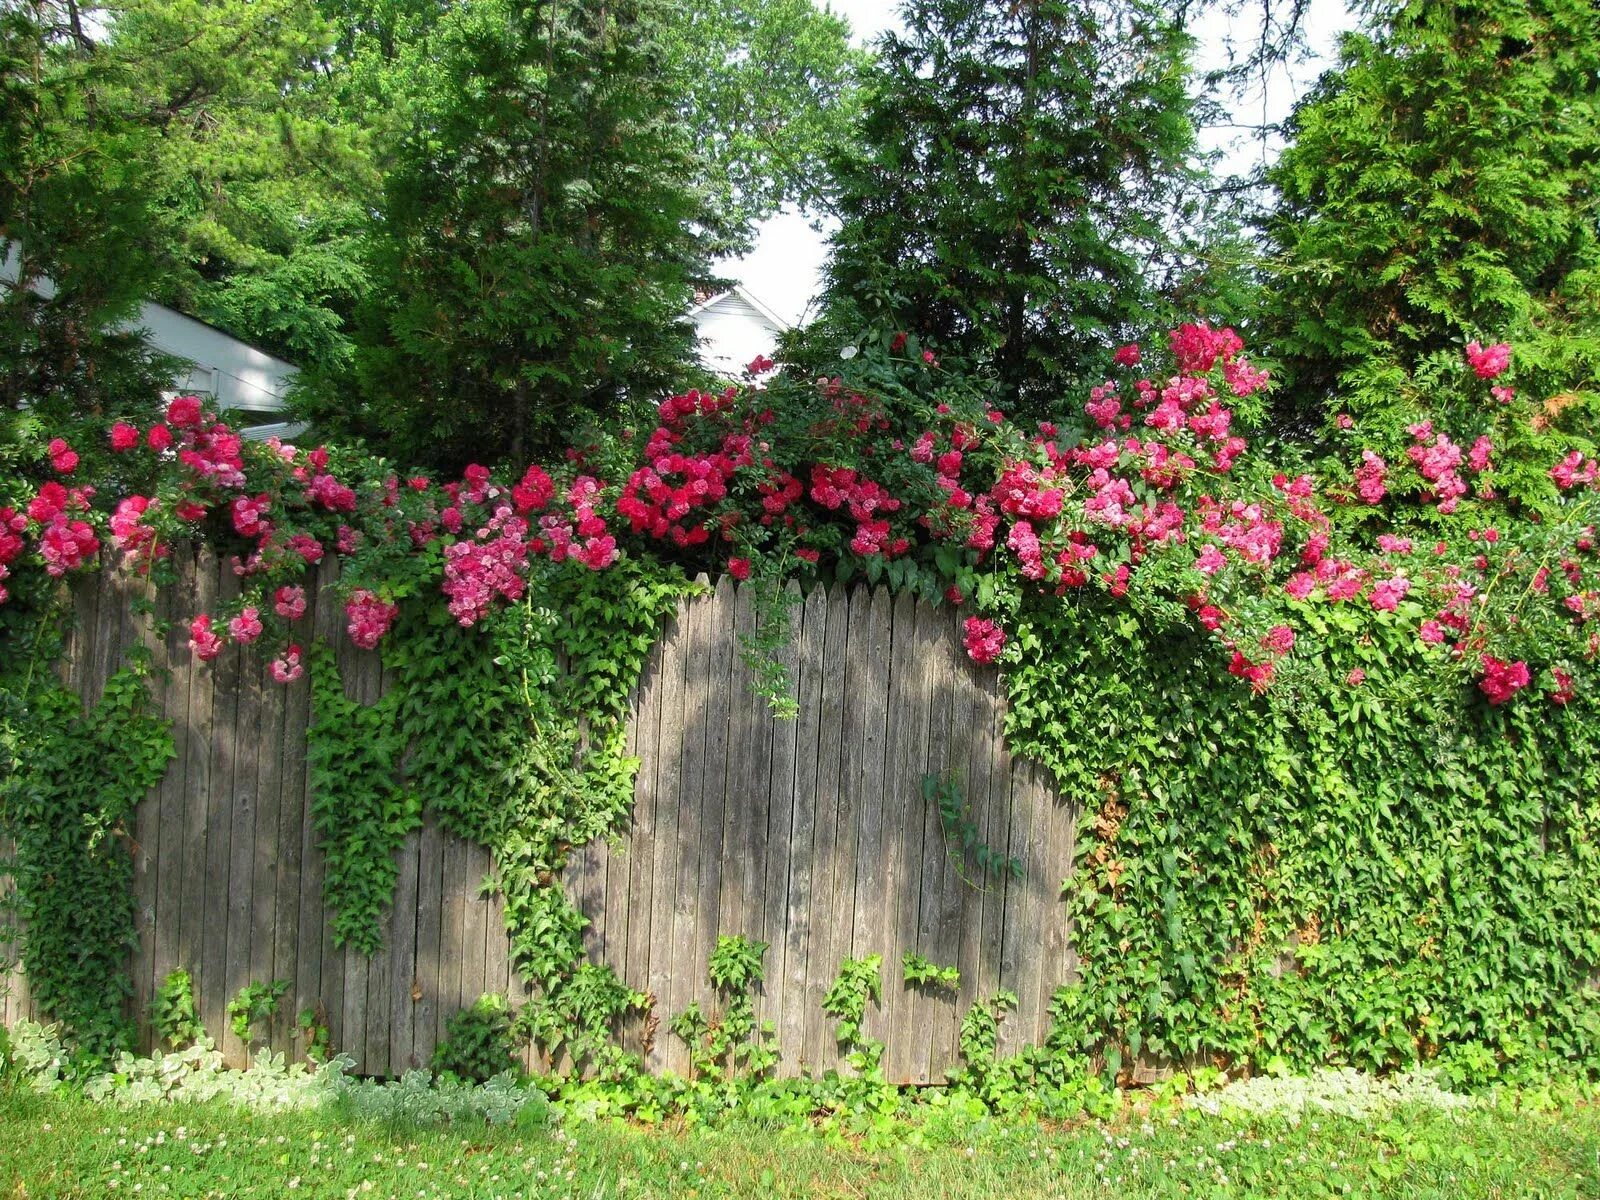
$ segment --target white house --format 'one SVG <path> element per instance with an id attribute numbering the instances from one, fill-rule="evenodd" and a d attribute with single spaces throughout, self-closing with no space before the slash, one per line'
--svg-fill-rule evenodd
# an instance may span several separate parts
<path id="1" fill-rule="evenodd" d="M 691 309 L 689 316 L 700 342 L 700 360 L 706 368 L 720 375 L 735 378 L 741 375 L 752 360 L 759 356 L 774 356 L 779 335 L 792 326 L 740 284 L 731 289 L 700 301 Z"/>
<path id="2" fill-rule="evenodd" d="M 141 328 L 152 348 L 190 364 L 189 369 L 172 383 L 172 393 L 210 395 L 220 408 L 248 414 L 250 419 L 243 431 L 248 437 L 291 436 L 303 427 L 285 422 L 270 422 L 270 415 L 284 411 L 286 394 L 299 369 L 292 364 L 249 345 L 216 328 L 161 305 L 145 301 L 130 328 Z M 0 262 L 0 284 L 15 285 L 18 272 L 18 256 L 14 247 L 8 247 L 6 256 Z M 55 286 L 49 279 L 35 279 L 31 287 L 46 298 L 54 294 Z"/>

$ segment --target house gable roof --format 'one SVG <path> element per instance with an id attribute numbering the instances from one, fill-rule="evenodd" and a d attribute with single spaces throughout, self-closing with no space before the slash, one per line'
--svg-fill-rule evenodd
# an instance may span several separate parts
<path id="1" fill-rule="evenodd" d="M 791 323 L 778 315 L 768 306 L 746 289 L 743 285 L 736 284 L 731 288 L 712 296 L 694 306 L 688 314 L 691 319 L 719 307 L 725 307 L 730 300 L 741 300 L 759 316 L 780 331 L 787 330 L 792 327 Z"/>

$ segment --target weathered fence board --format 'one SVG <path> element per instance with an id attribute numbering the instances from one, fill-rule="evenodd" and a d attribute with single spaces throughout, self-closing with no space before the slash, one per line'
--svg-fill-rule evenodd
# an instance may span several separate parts
<path id="1" fill-rule="evenodd" d="M 820 1006 L 844 958 L 882 955 L 882 1001 L 868 1009 L 867 1035 L 884 1040 L 891 1079 L 937 1081 L 956 1060 L 960 1015 L 1006 988 L 1019 1003 L 1002 1028 L 1006 1048 L 1044 1036 L 1051 990 L 1077 969 L 1059 888 L 1071 865 L 1076 817 L 1038 771 L 1007 754 L 996 676 L 965 658 L 957 615 L 876 588 L 790 589 L 792 637 L 782 653 L 797 717 L 779 721 L 755 695 L 739 641 L 757 627 L 753 595 L 724 578 L 707 596 L 683 602 L 667 626 L 632 702 L 628 749 L 641 760 L 632 822 L 618 840 L 577 850 L 564 879 L 589 921 L 585 950 L 653 999 L 652 1013 L 621 1031 L 652 1069 L 689 1070 L 689 1052 L 667 1023 L 692 1002 L 721 1011 L 706 966 L 719 935 L 741 934 L 769 943 L 755 1013 L 773 1026 L 783 1074 L 839 1065 L 834 1022 Z M 232 647 L 210 665 L 191 661 L 186 619 L 239 595 L 238 577 L 212 554 L 178 550 L 179 586 L 162 592 L 110 570 L 79 584 L 61 677 L 91 703 L 136 645 L 152 656 L 152 699 L 173 722 L 176 757 L 164 781 L 140 804 L 131 833 L 138 926 L 133 962 L 135 1006 L 148 1045 L 148 1004 L 168 972 L 182 966 L 194 975 L 203 1022 L 232 1062 L 245 1056 L 223 1013 L 227 1000 L 248 982 L 287 979 L 290 985 L 268 1043 L 274 1051 L 303 1055 L 294 1016 L 311 1009 L 367 1073 L 392 1074 L 427 1064 L 450 1016 L 488 990 L 526 1000 L 503 926 L 503 898 L 482 888 L 494 868 L 487 851 L 445 833 L 431 813 L 403 846 L 383 950 L 369 958 L 335 945 L 321 897 L 325 866 L 311 818 L 312 783 L 307 768 L 309 684 L 276 685 L 262 656 Z M 370 705 L 388 685 L 379 657 L 348 644 L 329 563 L 306 580 L 311 606 L 303 624 L 334 643 L 347 696 Z M 952 772 L 986 843 L 1024 862 L 1022 878 L 985 878 L 953 846 L 921 787 L 925 775 Z M 900 960 L 909 951 L 960 971 L 959 988 L 907 988 Z M 39 1016 L 20 974 L 0 999 L 0 1021 Z M 170 630 L 159 638 L 131 601 L 149 596 Z"/>

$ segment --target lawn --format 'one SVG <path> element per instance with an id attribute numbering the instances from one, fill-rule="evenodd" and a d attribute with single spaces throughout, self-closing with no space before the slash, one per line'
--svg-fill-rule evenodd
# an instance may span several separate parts
<path id="1" fill-rule="evenodd" d="M 1591 1105 L 1551 1111 L 1409 1109 L 1382 1120 L 1310 1114 L 1297 1124 L 1283 1117 L 1224 1117 L 1187 1111 L 1065 1126 L 982 1124 L 923 1129 L 911 1142 L 873 1151 L 808 1134 L 747 1127 L 670 1131 L 575 1121 L 543 1128 L 428 1129 L 343 1122 L 313 1111 L 261 1114 L 212 1104 L 151 1106 L 132 1110 L 0 1089 L 0 1197 L 212 1196 L 641 1198 L 646 1197 L 897 1197 L 916 1198 L 1265 1196 L 1600 1197 L 1600 1110 Z"/>

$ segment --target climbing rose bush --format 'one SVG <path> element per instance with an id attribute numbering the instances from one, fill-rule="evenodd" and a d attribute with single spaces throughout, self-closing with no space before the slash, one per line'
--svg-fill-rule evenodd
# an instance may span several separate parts
<path id="1" fill-rule="evenodd" d="M 277 681 L 301 678 L 307 568 L 332 560 L 352 642 L 372 650 L 390 633 L 404 595 L 435 593 L 460 625 L 474 626 L 566 571 L 605 571 L 629 556 L 647 555 L 757 581 L 859 575 L 979 611 L 963 624 L 965 650 L 976 663 L 1005 662 L 1014 643 L 1007 630 L 1026 604 L 1093 602 L 1193 623 L 1216 645 L 1218 666 L 1259 693 L 1294 667 L 1300 635 L 1349 605 L 1412 630 L 1414 652 L 1475 686 L 1489 703 L 1563 702 L 1585 687 L 1600 643 L 1600 581 L 1595 576 L 1596 462 L 1589 444 L 1563 446 L 1534 472 L 1543 485 L 1535 503 L 1506 501 L 1500 489 L 1502 447 L 1522 444 L 1541 413 L 1504 381 L 1515 358 L 1510 345 L 1468 346 L 1457 385 L 1477 398 L 1473 426 L 1447 429 L 1422 414 L 1403 456 L 1386 459 L 1349 419 L 1336 422 L 1346 444 L 1314 471 L 1281 471 L 1252 453 L 1245 431 L 1268 375 L 1251 364 L 1236 332 L 1195 322 L 1172 331 L 1164 353 L 1132 342 L 1117 352 L 1117 372 L 1051 422 L 1023 428 L 902 334 L 840 362 L 855 373 L 805 380 L 778 374 L 715 392 L 691 391 L 661 399 L 641 426 L 611 432 L 555 461 L 503 473 L 472 464 L 457 481 L 402 475 L 381 461 L 330 447 L 244 441 L 196 397 L 178 397 L 148 429 L 116 416 L 100 435 L 120 474 L 151 481 L 137 493 L 81 479 L 80 454 L 61 437 L 43 446 L 33 479 L 10 481 L 0 501 L 0 604 L 18 570 L 58 578 L 92 568 L 109 545 L 137 572 L 168 571 L 171 547 L 187 538 L 214 544 L 241 581 L 236 604 L 188 617 L 191 652 L 210 660 L 229 643 L 267 645 Z"/>

